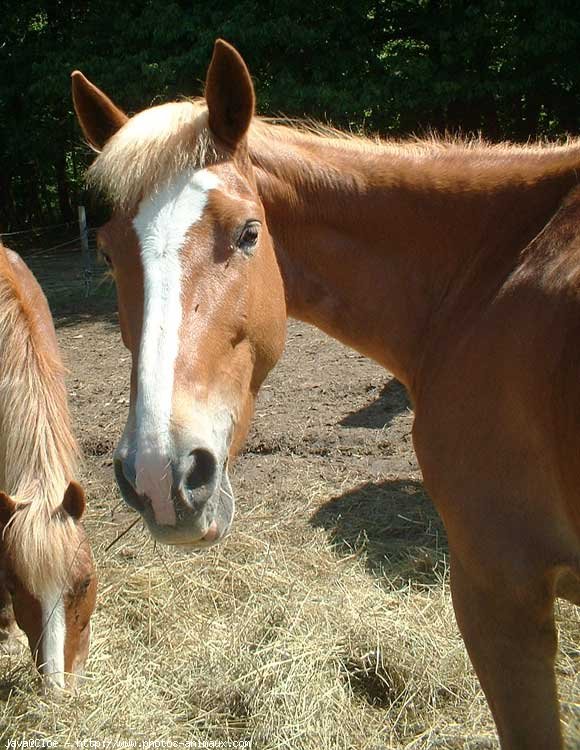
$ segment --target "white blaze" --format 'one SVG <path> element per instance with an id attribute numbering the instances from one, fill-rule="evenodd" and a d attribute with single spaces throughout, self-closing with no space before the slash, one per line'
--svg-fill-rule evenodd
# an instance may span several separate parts
<path id="1" fill-rule="evenodd" d="M 181 296 L 181 268 L 180 255 L 188 230 L 201 219 L 208 199 L 208 192 L 219 184 L 218 176 L 206 170 L 186 173 L 143 201 L 133 223 L 140 242 L 144 282 L 144 299 L 143 324 L 139 353 L 136 413 L 136 491 L 150 498 L 156 521 L 161 524 L 174 525 L 176 520 L 173 505 L 170 501 L 171 485 L 171 466 L 170 423 L 175 365 L 179 344 L 179 331 L 182 317 Z"/>
<path id="2" fill-rule="evenodd" d="M 60 687 L 64 687 L 64 652 L 66 636 L 66 624 L 65 611 L 62 592 L 59 591 L 53 594 L 48 594 L 41 599 L 42 621 L 42 653 L 43 657 L 42 672 L 53 682 Z"/>

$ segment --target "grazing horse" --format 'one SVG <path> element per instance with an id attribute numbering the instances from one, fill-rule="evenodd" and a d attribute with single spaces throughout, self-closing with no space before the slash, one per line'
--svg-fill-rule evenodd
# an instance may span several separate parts
<path id="1" fill-rule="evenodd" d="M 0 465 L 0 594 L 0 640 L 13 636 L 17 624 L 25 632 L 38 668 L 50 684 L 61 687 L 74 684 L 74 676 L 82 671 L 89 647 L 91 615 L 95 605 L 96 581 L 92 553 L 80 520 L 85 508 L 84 491 L 73 479 L 78 451 L 71 429 L 63 367 L 48 303 L 34 276 L 17 254 L 3 247 L 0 242 Z"/>
<path id="2" fill-rule="evenodd" d="M 385 143 L 266 122 L 254 116 L 254 93 L 247 67 L 232 46 L 218 40 L 207 75 L 205 100 L 168 103 L 129 117 L 79 72 L 72 74 L 75 109 L 87 140 L 99 154 L 89 171 L 92 184 L 107 194 L 115 211 L 98 239 L 116 278 L 122 339 L 132 354 L 131 406 L 126 429 L 116 452 L 116 475 L 125 500 L 142 514 L 155 538 L 171 544 L 204 546 L 222 539 L 232 522 L 234 499 L 227 473 L 228 461 L 244 440 L 258 387 L 281 354 L 287 314 L 315 325 L 384 365 L 406 385 L 415 407 L 414 442 L 426 486 L 445 523 L 449 539 L 453 603 L 461 632 L 494 716 L 503 750 L 558 750 L 562 742 L 554 669 L 557 639 L 552 606 L 558 594 L 580 604 L 580 292 L 580 141 L 561 146 L 491 146 L 479 141 Z"/>

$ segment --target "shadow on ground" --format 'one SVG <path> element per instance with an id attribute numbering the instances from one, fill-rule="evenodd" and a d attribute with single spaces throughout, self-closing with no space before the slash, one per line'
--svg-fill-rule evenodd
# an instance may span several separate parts
<path id="1" fill-rule="evenodd" d="M 25 253 L 22 257 L 39 282 L 48 301 L 56 328 L 70 327 L 82 322 L 102 321 L 117 326 L 117 308 L 115 287 L 103 263 L 98 262 L 95 256 L 91 256 L 91 271 L 86 275 L 80 250 L 67 248 L 62 250 Z"/>
<path id="2" fill-rule="evenodd" d="M 366 483 L 345 494 L 335 497 L 320 507 L 310 520 L 312 525 L 326 529 L 329 533 L 332 546 L 337 555 L 345 557 L 358 553 L 364 555 L 368 570 L 389 585 L 398 585 L 409 581 L 424 585 L 430 585 L 441 579 L 446 564 L 447 540 L 442 523 L 421 482 L 414 480 L 390 480 L 377 483 Z"/>
<path id="3" fill-rule="evenodd" d="M 95 299 L 90 297 L 79 304 L 78 300 L 55 302 L 49 298 L 49 303 L 52 313 L 56 330 L 75 326 L 84 322 L 103 322 L 116 329 L 119 327 L 116 299 L 110 300 Z"/>
<path id="4" fill-rule="evenodd" d="M 393 378 L 386 383 L 377 399 L 361 409 L 348 415 L 339 423 L 343 426 L 353 428 L 363 427 L 381 429 L 389 425 L 397 415 L 412 407 L 405 388 L 397 379 Z"/>

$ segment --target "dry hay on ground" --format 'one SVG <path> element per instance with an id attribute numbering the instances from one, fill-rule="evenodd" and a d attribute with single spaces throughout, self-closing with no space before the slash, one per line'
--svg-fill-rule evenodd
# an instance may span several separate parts
<path id="1" fill-rule="evenodd" d="M 102 584 L 87 682 L 78 696 L 57 700 L 36 694 L 27 658 L 4 659 L 2 738 L 34 735 L 54 739 L 67 746 L 76 738 L 115 739 L 252 739 L 252 748 L 361 748 L 497 748 L 485 701 L 475 681 L 453 619 L 444 564 L 437 567 L 434 583 L 391 586 L 385 577 L 369 576 L 364 549 L 355 550 L 350 557 L 338 561 L 321 529 L 308 541 L 290 542 L 284 523 L 265 533 L 247 515 L 239 519 L 240 528 L 223 549 L 187 557 L 157 549 L 138 532 L 108 555 L 100 550 Z M 568 701 L 574 695 L 574 668 L 580 623 L 570 608 L 564 608 L 560 673 Z M 305 499 L 298 495 L 291 498 L 293 505 Z"/>

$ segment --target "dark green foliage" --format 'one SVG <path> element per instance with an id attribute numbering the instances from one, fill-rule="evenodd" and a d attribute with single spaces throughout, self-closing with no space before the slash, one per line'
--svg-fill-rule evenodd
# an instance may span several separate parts
<path id="1" fill-rule="evenodd" d="M 337 0 L 325 4 L 295 0 L 223 0 L 219 3 L 181 0 L 98 0 L 0 0 L 0 229 L 72 219 L 82 182 L 83 169 L 91 157 L 73 118 L 69 74 L 78 67 L 128 112 L 181 95 L 200 95 L 215 37 L 222 36 L 236 45 L 248 63 L 256 84 L 259 113 L 314 117 L 341 127 L 399 134 L 426 130 L 481 131 L 489 137 L 523 140 L 537 136 L 580 132 L 580 4 L 569 0 L 487 0 L 478 3 L 455 0 Z"/>

